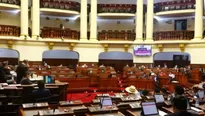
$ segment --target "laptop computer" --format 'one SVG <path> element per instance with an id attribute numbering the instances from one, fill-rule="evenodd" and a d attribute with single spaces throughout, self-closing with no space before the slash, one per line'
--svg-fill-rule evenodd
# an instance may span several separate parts
<path id="1" fill-rule="evenodd" d="M 204 91 L 203 90 L 199 90 L 197 93 L 199 98 L 202 99 L 204 98 Z"/>
<path id="2" fill-rule="evenodd" d="M 164 103 L 165 100 L 163 95 L 159 94 L 155 94 L 154 96 L 156 103 Z"/>
<path id="3" fill-rule="evenodd" d="M 142 107 L 142 112 L 144 116 L 160 116 L 155 102 L 153 101 L 149 102 L 143 102 L 141 103 Z"/>
<path id="4" fill-rule="evenodd" d="M 100 99 L 100 103 L 102 107 L 111 106 L 113 105 L 111 97 L 101 97 Z"/>

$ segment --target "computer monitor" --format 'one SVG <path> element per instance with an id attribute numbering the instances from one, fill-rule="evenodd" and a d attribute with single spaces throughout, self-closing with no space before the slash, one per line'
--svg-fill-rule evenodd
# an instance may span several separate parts
<path id="1" fill-rule="evenodd" d="M 142 102 L 142 110 L 144 115 L 146 116 L 150 115 L 148 116 L 153 115 L 158 115 L 159 113 L 155 102 L 153 101 L 151 102 Z"/>
<path id="2" fill-rule="evenodd" d="M 203 97 L 204 99 L 204 91 L 203 90 L 199 90 L 198 93 L 198 97 L 202 99 Z"/>
<path id="3" fill-rule="evenodd" d="M 112 106 L 112 99 L 109 97 L 101 97 L 100 99 L 100 103 L 102 107 L 105 106 Z"/>
<path id="4" fill-rule="evenodd" d="M 157 95 L 154 95 L 156 103 L 164 103 L 164 96 L 159 94 L 160 95 L 155 94 Z"/>
<path id="5" fill-rule="evenodd" d="M 45 84 L 49 84 L 54 83 L 54 81 L 53 77 L 49 75 L 45 75 L 44 78 L 44 82 Z"/>

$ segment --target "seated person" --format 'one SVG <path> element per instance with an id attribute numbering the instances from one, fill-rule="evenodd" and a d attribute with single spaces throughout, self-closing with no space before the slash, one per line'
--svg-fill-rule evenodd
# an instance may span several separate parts
<path id="1" fill-rule="evenodd" d="M 38 89 L 37 90 L 33 90 L 31 96 L 32 94 L 33 99 L 37 100 L 35 99 L 37 99 L 49 97 L 51 96 L 51 94 L 49 90 L 50 89 L 45 89 L 45 85 L 44 81 L 38 81 Z"/>
<path id="2" fill-rule="evenodd" d="M 20 84 L 24 85 L 28 85 L 32 84 L 32 83 L 29 78 L 30 76 L 30 72 L 26 72 L 22 79 L 21 78 Z"/>
<path id="3" fill-rule="evenodd" d="M 184 88 L 182 86 L 178 85 L 179 86 L 175 86 L 175 94 L 174 92 L 175 96 L 183 95 L 184 93 Z"/>
<path id="4" fill-rule="evenodd" d="M 178 96 L 174 98 L 173 101 L 173 110 L 175 112 L 166 116 L 194 116 L 194 115 L 188 112 L 187 111 L 187 98 L 186 98 L 183 96 Z"/>

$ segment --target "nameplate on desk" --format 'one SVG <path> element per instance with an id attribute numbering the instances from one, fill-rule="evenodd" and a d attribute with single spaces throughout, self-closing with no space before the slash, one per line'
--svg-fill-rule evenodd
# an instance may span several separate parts
<path id="1" fill-rule="evenodd" d="M 45 116 L 56 115 L 60 115 L 73 114 L 73 112 L 67 111 L 63 111 L 65 110 L 60 111 L 59 109 L 54 109 L 56 110 L 46 110 L 38 111 L 38 115 L 41 116 Z"/>
<path id="2" fill-rule="evenodd" d="M 137 101 L 142 100 L 140 98 L 128 97 L 124 97 L 120 99 L 123 101 Z"/>
<path id="3" fill-rule="evenodd" d="M 88 108 L 90 112 L 102 112 L 111 111 L 115 111 L 119 109 L 116 107 L 111 106 L 105 107 L 101 107 L 103 108 L 96 106 L 98 107 L 90 107 Z"/>
<path id="4" fill-rule="evenodd" d="M 43 107 L 48 107 L 49 106 L 48 103 L 44 102 L 46 103 L 29 103 L 21 105 L 24 107 L 22 108 L 30 108 Z"/>
<path id="5" fill-rule="evenodd" d="M 106 96 L 109 97 L 109 94 L 97 94 L 97 98 L 98 97 Z"/>
<path id="6" fill-rule="evenodd" d="M 61 101 L 58 103 L 62 106 L 71 105 L 75 105 L 82 104 L 82 101 L 78 100 L 74 100 L 76 101 Z"/>

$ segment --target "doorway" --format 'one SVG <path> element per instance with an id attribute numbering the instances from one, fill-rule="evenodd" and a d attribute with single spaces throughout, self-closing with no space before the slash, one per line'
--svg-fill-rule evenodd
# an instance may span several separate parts
<path id="1" fill-rule="evenodd" d="M 182 19 L 184 20 L 175 20 L 175 31 L 180 31 L 187 30 L 187 19 Z"/>

